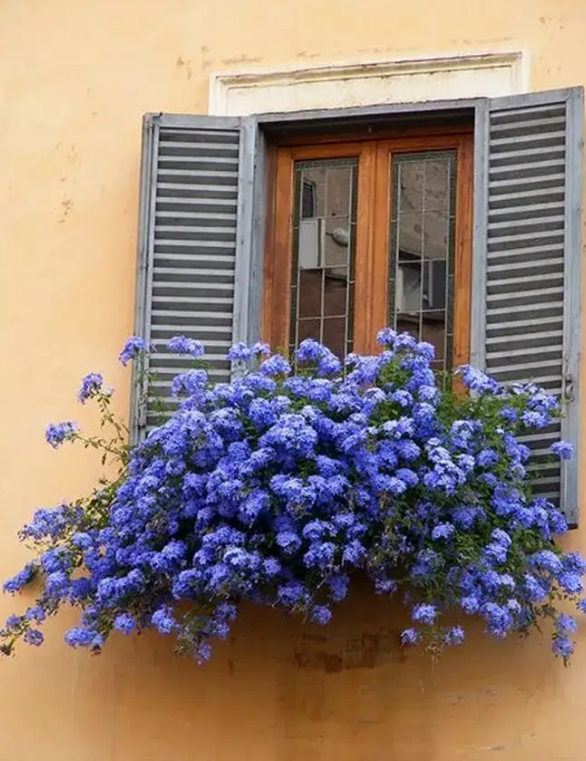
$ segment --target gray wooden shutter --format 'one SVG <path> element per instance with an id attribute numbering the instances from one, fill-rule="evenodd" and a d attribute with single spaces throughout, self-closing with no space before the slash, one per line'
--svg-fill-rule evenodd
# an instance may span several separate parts
<path id="1" fill-rule="evenodd" d="M 225 356 L 233 341 L 249 340 L 248 317 L 255 307 L 249 303 L 251 233 L 255 127 L 252 120 L 228 117 L 160 115 L 145 115 L 143 125 L 136 314 L 136 332 L 157 350 L 150 357 L 148 370 L 156 377 L 149 388 L 133 395 L 131 433 L 134 440 L 160 419 L 154 399 L 165 399 L 165 406 L 172 409 L 171 383 L 174 376 L 192 366 L 192 361 L 166 352 L 166 343 L 173 335 L 184 335 L 202 341 L 206 348 L 205 360 L 211 380 L 229 381 L 231 368 Z"/>
<path id="2" fill-rule="evenodd" d="M 579 393 L 578 381 L 580 368 L 582 228 L 582 161 L 584 109 L 582 88 L 493 99 L 477 109 L 475 144 L 475 212 L 472 329 L 472 364 L 484 368 L 500 382 L 534 381 L 552 393 L 568 398 L 561 423 L 526 439 L 533 452 L 530 467 L 539 473 L 537 491 L 562 507 L 571 525 L 577 524 L 578 493 Z M 574 458 L 561 464 L 548 462 L 548 446 L 560 438 L 574 444 Z"/>

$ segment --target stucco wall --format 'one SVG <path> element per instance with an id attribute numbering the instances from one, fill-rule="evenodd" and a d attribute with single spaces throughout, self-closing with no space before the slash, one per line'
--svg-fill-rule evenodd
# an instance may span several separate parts
<path id="1" fill-rule="evenodd" d="M 33 507 L 73 496 L 90 483 L 98 468 L 90 454 L 52 451 L 42 441 L 47 422 L 72 417 L 91 423 L 91 415 L 73 403 L 78 380 L 87 371 L 100 369 L 119 390 L 119 409 L 126 410 L 128 377 L 114 358 L 132 328 L 140 118 L 144 111 L 205 112 L 210 72 L 352 59 L 510 49 L 524 51 L 532 90 L 583 83 L 586 6 L 582 0 L 491 0 L 409 0 L 283 0 L 279 2 L 192 0 L 0 0 L 0 345 L 2 352 L 0 399 L 0 577 L 15 571 L 26 555 L 14 536 Z M 369 761 L 383 758 L 419 761 L 496 758 L 508 761 L 585 761 L 583 716 L 586 699 L 586 621 L 581 629 L 581 645 L 569 671 L 554 662 L 541 638 L 501 645 L 477 639 L 436 664 L 396 647 L 401 613 L 364 593 L 343 607 L 331 629 L 309 629 L 267 611 L 246 610 L 230 645 L 223 645 L 210 665 L 202 669 L 171 657 L 169 643 L 151 637 L 114 641 L 98 659 L 67 649 L 61 639 L 67 615 L 49 627 L 49 643 L 39 651 L 22 648 L 16 660 L 0 662 L 0 761 L 185 761 L 189 760 Z M 586 526 L 567 542 L 586 550 Z M 4 598 L 0 612 L 4 616 L 14 603 Z"/>

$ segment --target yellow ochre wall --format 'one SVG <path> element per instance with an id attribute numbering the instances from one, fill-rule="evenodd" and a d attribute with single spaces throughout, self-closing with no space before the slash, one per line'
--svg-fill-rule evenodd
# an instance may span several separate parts
<path id="1" fill-rule="evenodd" d="M 146 111 L 206 112 L 210 73 L 228 69 L 342 62 L 362 57 L 450 54 L 492 50 L 522 50 L 529 62 L 532 90 L 579 85 L 585 80 L 586 3 L 582 0 L 294 0 L 0 0 L 0 577 L 16 572 L 27 555 L 15 534 L 35 506 L 53 504 L 88 488 L 99 468 L 90 454 L 67 449 L 54 453 L 42 440 L 46 423 L 73 417 L 91 424 L 91 413 L 74 405 L 78 379 L 89 370 L 102 370 L 117 389 L 120 409 L 127 409 L 128 374 L 116 364 L 117 351 L 132 330 L 140 123 Z M 68 649 L 61 637 L 72 617 L 65 614 L 47 629 L 48 643 L 41 649 L 21 648 L 15 660 L 0 662 L 0 761 L 299 761 L 481 761 L 586 761 L 586 620 L 582 626 L 577 654 L 569 670 L 549 656 L 548 643 L 537 636 L 527 642 L 493 643 L 474 635 L 460 651 L 448 653 L 438 664 L 397 647 L 400 613 L 362 591 L 344 606 L 329 629 L 309 628 L 268 610 L 246 610 L 232 637 L 204 669 L 172 657 L 170 643 L 161 638 L 114 639 L 99 658 Z M 586 523 L 566 544 L 585 550 Z M 0 601 L 2 618 L 15 606 L 9 597 Z"/>

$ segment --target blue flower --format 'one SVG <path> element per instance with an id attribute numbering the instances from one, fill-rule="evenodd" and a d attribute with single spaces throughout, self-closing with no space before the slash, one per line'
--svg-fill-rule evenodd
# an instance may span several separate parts
<path id="1" fill-rule="evenodd" d="M 458 645 L 462 644 L 465 638 L 465 634 L 464 629 L 460 626 L 453 626 L 445 632 L 444 636 L 444 640 L 446 644 L 451 645 Z"/>
<path id="2" fill-rule="evenodd" d="M 473 596 L 468 596 L 462 598 L 460 602 L 462 609 L 468 614 L 475 614 L 479 611 L 480 607 L 480 602 L 477 597 Z"/>
<path id="3" fill-rule="evenodd" d="M 99 373 L 90 373 L 83 378 L 80 389 L 78 393 L 78 400 L 83 404 L 91 398 L 102 392 L 103 382 L 103 376 Z"/>
<path id="4" fill-rule="evenodd" d="M 415 622 L 430 625 L 435 622 L 438 612 L 435 606 L 427 604 L 419 604 L 414 607 L 412 611 L 412 617 Z"/>
<path id="5" fill-rule="evenodd" d="M 533 554 L 530 559 L 531 563 L 538 567 L 543 568 L 553 573 L 558 573 L 562 568 L 562 562 L 559 556 L 550 550 L 542 550 Z"/>
<path id="6" fill-rule="evenodd" d="M 274 355 L 262 363 L 260 370 L 262 373 L 270 377 L 279 376 L 288 376 L 291 372 L 291 366 L 285 358 L 279 355 Z"/>
<path id="7" fill-rule="evenodd" d="M 75 546 L 80 548 L 86 550 L 93 546 L 93 540 L 90 534 L 86 532 L 76 532 L 72 538 L 72 542 Z"/>
<path id="8" fill-rule="evenodd" d="M 136 623 L 134 619 L 129 615 L 125 613 L 117 615 L 114 621 L 114 628 L 119 631 L 125 634 L 129 634 L 133 632 L 136 627 Z"/>
<path id="9" fill-rule="evenodd" d="M 68 575 L 63 571 L 55 571 L 48 575 L 45 580 L 45 589 L 47 594 L 51 597 L 57 598 L 66 596 L 69 589 L 70 583 Z"/>
<path id="10" fill-rule="evenodd" d="M 227 358 L 233 361 L 240 361 L 242 362 L 250 360 L 253 356 L 253 350 L 243 342 L 240 342 L 233 345 L 228 353 Z"/>
<path id="11" fill-rule="evenodd" d="M 277 544 L 281 547 L 286 554 L 294 554 L 301 545 L 301 541 L 297 535 L 291 531 L 283 531 L 278 533 L 276 537 Z"/>
<path id="12" fill-rule="evenodd" d="M 127 366 L 128 362 L 133 360 L 140 356 L 149 352 L 150 348 L 147 342 L 143 339 L 137 336 L 131 336 L 126 342 L 119 356 L 119 360 L 123 366 Z"/>
<path id="13" fill-rule="evenodd" d="M 420 640 L 420 634 L 416 630 L 412 628 L 408 628 L 401 633 L 401 643 L 406 646 L 411 645 L 417 644 Z"/>
<path id="14" fill-rule="evenodd" d="M 558 441 L 553 443 L 550 448 L 553 454 L 562 459 L 570 459 L 573 454 L 573 448 L 571 444 L 562 441 Z"/>
<path id="15" fill-rule="evenodd" d="M 577 622 L 573 617 L 566 614 L 559 614 L 556 620 L 556 629 L 563 634 L 572 633 L 577 630 Z"/>
<path id="16" fill-rule="evenodd" d="M 28 608 L 24 616 L 27 621 L 32 621 L 36 623 L 42 623 L 46 618 L 46 611 L 40 606 L 39 605 Z"/>
<path id="17" fill-rule="evenodd" d="M 14 632 L 22 625 L 23 621 L 22 616 L 12 615 L 7 618 L 5 625 L 6 629 L 10 634 Z"/>
<path id="18" fill-rule="evenodd" d="M 501 529 L 497 528 L 492 531 L 491 536 L 494 542 L 507 548 L 511 546 L 512 542 L 511 536 L 505 531 Z"/>
<path id="19" fill-rule="evenodd" d="M 28 644 L 34 646 L 39 646 L 43 644 L 44 640 L 44 636 L 39 630 L 28 628 L 24 634 L 24 641 Z"/>
<path id="20" fill-rule="evenodd" d="M 581 593 L 583 590 L 583 583 L 580 576 L 572 573 L 565 572 L 558 575 L 558 582 L 561 588 L 567 593 L 572 595 Z"/>
<path id="21" fill-rule="evenodd" d="M 51 424 L 47 427 L 45 435 L 46 441 L 54 448 L 56 448 L 65 441 L 72 439 L 79 430 L 79 426 L 74 421 L 67 421 L 57 424 Z"/>
<path id="22" fill-rule="evenodd" d="M 494 450 L 490 449 L 483 449 L 477 456 L 477 461 L 479 466 L 484 467 L 491 467 L 497 463 L 499 459 L 498 454 Z"/>
<path id="23" fill-rule="evenodd" d="M 321 625 L 326 625 L 330 622 L 332 615 L 331 610 L 326 606 L 320 605 L 322 606 L 314 606 L 311 611 L 310 617 L 312 621 Z"/>
<path id="24" fill-rule="evenodd" d="M 552 649 L 554 654 L 564 659 L 568 659 L 572 655 L 574 651 L 574 646 L 570 640 L 566 637 L 562 636 L 555 636 L 552 642 Z"/>
<path id="25" fill-rule="evenodd" d="M 366 556 L 366 548 L 358 540 L 354 539 L 347 544 L 343 552 L 342 559 L 343 557 L 343 562 L 356 567 L 359 567 Z"/>
<path id="26" fill-rule="evenodd" d="M 295 353 L 296 360 L 301 363 L 310 362 L 318 362 L 327 351 L 323 345 L 313 339 L 306 339 L 301 342 Z"/>
<path id="27" fill-rule="evenodd" d="M 294 606 L 306 601 L 309 595 L 304 586 L 299 582 L 292 581 L 280 586 L 277 590 L 277 598 L 281 604 L 290 607 Z"/>
<path id="28" fill-rule="evenodd" d="M 338 602 L 345 599 L 348 591 L 349 579 L 348 575 L 339 574 L 328 577 L 328 585 L 331 595 L 331 597 L 334 602 Z"/>
<path id="29" fill-rule="evenodd" d="M 183 335 L 179 335 L 171 338 L 167 344 L 168 351 L 175 354 L 184 355 L 189 355 L 195 358 L 201 357 L 205 352 L 203 345 L 200 341 L 189 338 Z"/>
<path id="30" fill-rule="evenodd" d="M 20 591 L 32 581 L 36 574 L 36 566 L 32 563 L 28 562 L 21 571 L 4 583 L 3 588 L 5 592 L 13 594 Z"/>
<path id="31" fill-rule="evenodd" d="M 377 335 L 377 341 L 380 345 L 385 346 L 393 346 L 398 335 L 396 331 L 392 329 L 387 327 L 379 331 Z"/>
<path id="32" fill-rule="evenodd" d="M 173 396 L 190 395 L 195 395 L 201 393 L 205 388 L 208 382 L 208 377 L 207 372 L 201 369 L 195 369 L 178 375 L 173 379 L 172 386 L 172 392 Z"/>
<path id="33" fill-rule="evenodd" d="M 454 525 L 449 523 L 443 523 L 439 524 L 432 529 L 431 536 L 433 540 L 445 539 L 449 538 L 455 531 Z"/>
<path id="34" fill-rule="evenodd" d="M 72 647 L 90 647 L 93 643 L 95 638 L 96 632 L 95 632 L 84 627 L 74 627 L 66 632 L 65 637 L 66 643 Z"/>
<path id="35" fill-rule="evenodd" d="M 340 373 L 342 369 L 342 363 L 337 357 L 330 352 L 326 352 L 319 360 L 317 371 L 320 375 L 324 376 L 335 375 Z"/>
<path id="36" fill-rule="evenodd" d="M 152 623 L 160 634 L 171 634 L 177 627 L 176 623 L 169 609 L 165 608 L 159 608 L 152 616 Z"/>

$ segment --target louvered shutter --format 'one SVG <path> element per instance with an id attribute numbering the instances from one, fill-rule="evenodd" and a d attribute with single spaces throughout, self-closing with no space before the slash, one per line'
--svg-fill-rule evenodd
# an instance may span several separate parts
<path id="1" fill-rule="evenodd" d="M 577 524 L 579 415 L 578 380 L 580 365 L 582 222 L 582 161 L 584 109 L 582 88 L 490 100 L 477 113 L 475 143 L 475 248 L 473 264 L 472 361 L 502 382 L 534 381 L 552 393 L 568 398 L 562 421 L 549 430 L 526 437 L 532 452 L 530 468 L 538 473 L 536 491 L 562 506 L 571 524 Z M 550 461 L 549 445 L 561 438 L 574 444 L 575 457 L 561 465 Z"/>
<path id="2" fill-rule="evenodd" d="M 143 123 L 137 292 L 136 331 L 157 350 L 150 357 L 148 370 L 155 375 L 151 387 L 134 394 L 131 429 L 134 438 L 161 419 L 159 399 L 163 399 L 165 408 L 172 409 L 171 384 L 175 375 L 191 367 L 192 361 L 166 352 L 166 343 L 171 336 L 184 335 L 202 341 L 206 348 L 205 360 L 211 380 L 229 381 L 231 368 L 225 356 L 233 341 L 248 340 L 247 318 L 254 306 L 248 303 L 250 272 L 250 242 L 252 211 L 252 181 L 254 162 L 254 131 L 249 120 L 227 117 L 161 115 L 146 115 Z"/>

